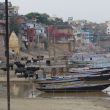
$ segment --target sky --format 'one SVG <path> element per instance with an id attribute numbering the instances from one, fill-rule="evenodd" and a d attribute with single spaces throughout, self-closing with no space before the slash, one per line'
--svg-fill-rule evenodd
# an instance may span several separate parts
<path id="1" fill-rule="evenodd" d="M 94 22 L 99 22 L 97 23 L 108 21 L 106 20 L 110 20 L 110 0 L 9 0 L 7 1 L 11 1 L 13 5 L 18 6 L 19 6 L 19 14 L 26 14 L 30 12 L 34 12 L 45 13 L 49 14 L 50 16 L 54 16 L 59 17 L 64 19 L 62 20 L 67 20 L 69 16 L 70 17 L 73 17 L 73 20 L 77 20 L 84 19 Z M 6 0 L 0 0 L 0 2 L 4 2 Z"/>

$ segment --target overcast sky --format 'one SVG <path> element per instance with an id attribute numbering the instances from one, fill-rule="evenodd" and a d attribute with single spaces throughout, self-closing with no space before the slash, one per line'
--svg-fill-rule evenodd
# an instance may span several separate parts
<path id="1" fill-rule="evenodd" d="M 109 20 L 110 20 L 110 0 L 8 0 L 11 1 L 13 5 L 19 6 L 19 13 L 22 14 L 26 14 L 30 12 L 34 12 L 45 13 L 49 14 L 51 16 L 56 16 L 61 17 L 65 20 L 69 19 L 67 18 L 69 17 L 73 17 L 74 20 L 81 19 L 86 19 L 90 21 L 97 22 L 103 22 Z M 1 2 L 6 0 L 0 0 Z"/>

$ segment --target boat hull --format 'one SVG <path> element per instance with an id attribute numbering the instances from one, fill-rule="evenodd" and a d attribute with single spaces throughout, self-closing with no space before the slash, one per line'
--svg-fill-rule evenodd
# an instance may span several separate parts
<path id="1" fill-rule="evenodd" d="M 108 84 L 94 84 L 88 85 L 84 86 L 86 85 L 78 86 L 72 86 L 66 87 L 56 88 L 52 87 L 54 88 L 50 87 L 43 87 L 37 88 L 38 90 L 46 92 L 79 92 L 90 91 L 88 92 L 92 91 L 91 92 L 95 91 L 99 91 L 103 90 L 108 87 L 110 86 L 110 83 L 106 83 Z"/>

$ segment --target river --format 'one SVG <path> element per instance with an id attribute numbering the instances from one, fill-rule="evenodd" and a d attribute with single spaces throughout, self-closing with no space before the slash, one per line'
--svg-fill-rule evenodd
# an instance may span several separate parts
<path id="1" fill-rule="evenodd" d="M 73 97 L 78 98 L 101 98 L 108 99 L 110 100 L 110 88 L 109 86 L 106 92 L 102 91 L 94 92 L 82 92 L 66 93 L 45 93 L 40 91 L 36 89 L 37 85 L 37 84 L 30 82 L 23 83 L 19 82 L 20 83 L 16 82 L 11 82 L 10 87 L 10 93 L 12 98 L 38 98 L 36 97 L 50 98 L 54 97 L 55 99 L 55 97 L 60 98 L 75 98 Z M 6 83 L 2 82 L 4 83 L 0 83 L 0 97 L 6 97 L 7 86 Z"/>

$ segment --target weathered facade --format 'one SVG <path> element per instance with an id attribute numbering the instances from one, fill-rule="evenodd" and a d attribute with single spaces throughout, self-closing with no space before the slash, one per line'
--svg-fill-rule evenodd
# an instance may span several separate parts
<path id="1" fill-rule="evenodd" d="M 5 58 L 5 21 L 4 20 L 0 20 L 0 58 L 1 60 Z"/>
<path id="2" fill-rule="evenodd" d="M 14 15 L 18 15 L 18 11 L 19 7 L 17 6 L 12 6 L 11 2 L 8 2 L 8 11 L 9 17 Z M 4 16 L 5 16 L 5 2 L 0 2 L 0 14 Z"/>
<path id="3" fill-rule="evenodd" d="M 106 49 L 104 50 L 110 52 L 110 36 L 98 36 L 97 40 L 98 38 L 97 43 L 97 45 L 104 49 Z"/>
<path id="4" fill-rule="evenodd" d="M 49 36 L 51 39 L 52 41 L 52 39 L 56 41 L 54 42 L 57 42 L 67 40 L 71 38 L 73 34 L 73 30 L 71 26 L 67 25 L 56 25 L 54 26 L 49 26 L 48 28 L 48 32 Z"/>
<path id="5" fill-rule="evenodd" d="M 22 16 L 17 16 L 16 18 L 16 22 L 18 25 L 25 24 L 27 20 L 27 18 L 26 17 L 21 15 Z"/>

